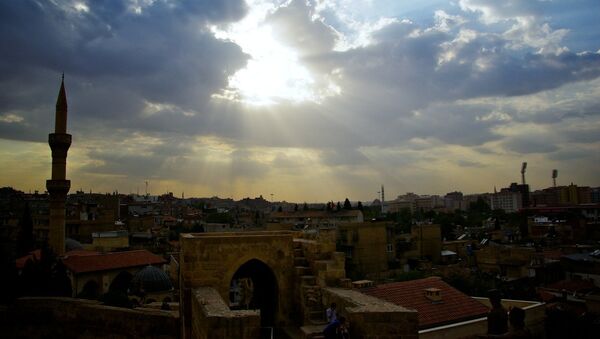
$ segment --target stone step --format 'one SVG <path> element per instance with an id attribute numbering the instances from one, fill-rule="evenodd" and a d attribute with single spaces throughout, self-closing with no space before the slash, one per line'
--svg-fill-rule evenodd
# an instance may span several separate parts
<path id="1" fill-rule="evenodd" d="M 302 241 L 299 239 L 294 239 L 293 242 L 293 248 L 296 249 L 302 249 Z"/>
<path id="2" fill-rule="evenodd" d="M 321 326 L 323 330 L 327 325 L 327 321 L 320 319 L 317 320 L 313 319 L 309 319 L 308 322 L 309 324 L 317 326 Z"/>
<path id="3" fill-rule="evenodd" d="M 312 269 L 310 267 L 304 266 L 296 266 L 295 269 L 297 275 L 300 276 L 309 275 L 313 275 Z"/>
<path id="4" fill-rule="evenodd" d="M 325 317 L 324 311 L 318 310 L 313 310 L 308 312 L 308 316 L 309 320 L 314 321 L 324 321 L 324 315 Z"/>
<path id="5" fill-rule="evenodd" d="M 303 285 L 314 286 L 316 281 L 316 277 L 313 275 L 302 275 L 301 278 L 301 284 Z"/>
<path id="6" fill-rule="evenodd" d="M 294 257 L 302 257 L 304 256 L 304 252 L 302 248 L 294 248 Z"/>
<path id="7" fill-rule="evenodd" d="M 315 324 L 310 325 L 302 326 L 300 329 L 306 339 L 319 339 L 324 338 L 322 332 L 325 327 L 325 325 Z"/>
<path id="8" fill-rule="evenodd" d="M 304 257 L 295 257 L 294 260 L 294 266 L 308 266 L 308 260 Z"/>

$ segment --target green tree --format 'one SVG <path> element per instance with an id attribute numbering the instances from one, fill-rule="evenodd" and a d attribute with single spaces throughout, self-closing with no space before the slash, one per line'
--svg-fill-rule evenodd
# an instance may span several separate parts
<path id="1" fill-rule="evenodd" d="M 303 211 L 308 211 L 309 209 L 308 204 L 305 202 L 304 201 L 303 207 Z"/>
<path id="2" fill-rule="evenodd" d="M 352 206 L 348 198 L 346 198 L 344 202 L 343 209 L 347 210 L 351 210 L 352 208 Z"/>
<path id="3" fill-rule="evenodd" d="M 363 211 L 363 206 L 361 201 L 358 201 L 357 205 L 357 209 L 361 211 Z"/>
<path id="4" fill-rule="evenodd" d="M 336 210 L 339 211 L 342 209 L 340 202 L 338 201 L 336 206 Z"/>

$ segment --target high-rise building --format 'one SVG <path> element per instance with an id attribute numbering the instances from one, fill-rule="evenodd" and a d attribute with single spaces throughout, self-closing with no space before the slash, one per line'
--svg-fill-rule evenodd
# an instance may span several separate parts
<path id="1" fill-rule="evenodd" d="M 66 179 L 66 163 L 67 153 L 72 141 L 71 135 L 66 133 L 67 125 L 67 105 L 66 94 L 64 84 L 64 75 L 63 75 L 59 92 L 56 104 L 55 123 L 55 129 L 54 133 L 50 133 L 48 141 L 52 152 L 52 172 L 51 179 L 46 181 L 46 186 L 50 196 L 49 235 L 49 245 L 56 255 L 63 255 L 65 251 L 65 218 L 66 212 L 65 208 L 66 196 L 70 188 L 70 181 Z"/>

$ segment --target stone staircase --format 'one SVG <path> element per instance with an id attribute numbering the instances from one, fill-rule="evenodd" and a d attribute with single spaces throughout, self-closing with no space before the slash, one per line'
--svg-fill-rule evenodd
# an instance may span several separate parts
<path id="1" fill-rule="evenodd" d="M 317 283 L 313 270 L 308 260 L 305 256 L 301 241 L 294 241 L 294 261 L 296 277 L 300 290 L 302 322 L 304 326 L 301 327 L 304 339 L 319 339 L 324 338 L 321 333 L 326 324 L 322 302 L 321 287 Z"/>

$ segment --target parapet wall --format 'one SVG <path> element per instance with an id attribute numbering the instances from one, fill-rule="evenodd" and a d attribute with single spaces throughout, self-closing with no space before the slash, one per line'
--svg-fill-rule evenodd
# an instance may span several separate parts
<path id="1" fill-rule="evenodd" d="M 371 339 L 391 339 L 395 338 L 412 339 L 416 339 L 419 337 L 418 330 L 418 319 L 417 312 L 361 293 L 357 291 L 349 289 L 333 288 L 323 288 L 323 301 L 327 306 L 333 302 L 337 303 L 338 316 L 344 316 L 349 323 L 349 329 L 352 338 Z"/>
<path id="2" fill-rule="evenodd" d="M 192 299 L 192 337 L 199 339 L 221 339 L 236 338 L 243 339 L 258 338 L 260 334 L 260 316 L 258 311 L 252 310 L 243 310 L 231 311 L 219 294 L 214 288 L 206 287 L 194 289 Z"/>
<path id="3" fill-rule="evenodd" d="M 102 305 L 96 301 L 69 298 L 47 297 L 38 297 L 36 298 L 22 298 L 17 300 L 14 305 L 7 309 L 6 324 L 0 332 L 0 337 L 9 338 L 108 338 L 159 338 L 164 339 L 179 338 L 179 319 L 173 312 L 163 311 L 128 309 Z"/>

